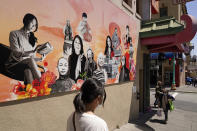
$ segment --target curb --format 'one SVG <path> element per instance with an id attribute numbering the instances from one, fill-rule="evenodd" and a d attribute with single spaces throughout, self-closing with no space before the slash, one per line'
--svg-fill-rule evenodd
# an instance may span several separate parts
<path id="1" fill-rule="evenodd" d="M 172 91 L 170 89 L 170 92 L 175 92 L 188 93 L 197 93 L 197 91 L 180 91 L 176 90 Z"/>
<path id="2" fill-rule="evenodd" d="M 169 92 L 175 92 L 188 93 L 197 93 L 197 91 L 189 91 L 177 90 L 171 90 L 170 88 Z M 155 91 L 155 89 L 150 89 L 150 91 Z"/>

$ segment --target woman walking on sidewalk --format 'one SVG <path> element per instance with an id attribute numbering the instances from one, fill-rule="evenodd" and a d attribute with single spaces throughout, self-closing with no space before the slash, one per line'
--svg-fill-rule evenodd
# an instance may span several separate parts
<path id="1" fill-rule="evenodd" d="M 157 104 L 159 108 L 159 101 L 161 104 L 161 98 L 163 97 L 161 97 L 163 93 L 162 94 L 162 90 L 163 86 L 162 88 L 162 82 L 160 81 L 158 81 L 156 86 L 155 89 L 155 99 L 154 106 L 155 108 Z"/>
<path id="2" fill-rule="evenodd" d="M 104 106 L 104 104 L 106 97 L 106 93 L 104 87 L 102 83 L 96 79 L 90 78 L 85 81 L 82 86 L 79 93 L 75 96 L 73 103 L 74 103 L 75 111 L 69 118 L 67 122 L 67 131 L 108 131 L 108 128 L 106 122 L 102 119 L 94 114 L 95 109 L 101 105 L 102 106 Z"/>

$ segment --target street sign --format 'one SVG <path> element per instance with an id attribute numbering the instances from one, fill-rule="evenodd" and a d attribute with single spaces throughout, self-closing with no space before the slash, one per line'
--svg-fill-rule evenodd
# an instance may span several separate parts
<path id="1" fill-rule="evenodd" d="M 189 2 L 194 0 L 171 0 L 173 1 L 173 5 L 174 3 L 175 5 L 184 3 Z"/>

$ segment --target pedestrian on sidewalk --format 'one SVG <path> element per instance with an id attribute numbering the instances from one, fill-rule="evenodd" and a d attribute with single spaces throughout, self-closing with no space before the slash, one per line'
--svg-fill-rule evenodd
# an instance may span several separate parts
<path id="1" fill-rule="evenodd" d="M 165 90 L 165 87 L 163 90 L 162 101 L 162 105 L 160 106 L 162 106 L 165 117 L 165 121 L 163 122 L 167 123 L 168 119 L 168 115 L 169 105 L 168 96 L 168 92 L 169 91 Z"/>
<path id="2" fill-rule="evenodd" d="M 192 84 L 195 88 L 195 79 L 196 79 L 193 75 L 192 80 Z"/>
<path id="3" fill-rule="evenodd" d="M 163 110 L 165 117 L 164 123 L 166 124 L 168 120 L 168 110 L 170 110 L 170 106 L 169 101 L 174 101 L 175 100 L 174 97 L 169 94 L 168 89 L 167 91 L 164 87 L 162 90 L 162 99 L 161 106 L 163 109 Z"/>
<path id="4" fill-rule="evenodd" d="M 197 77 L 194 77 L 193 80 L 193 86 L 195 87 L 197 83 Z"/>
<path id="5" fill-rule="evenodd" d="M 106 93 L 103 85 L 99 80 L 92 78 L 88 78 L 83 84 L 81 88 L 79 93 L 75 96 L 73 103 L 75 108 L 75 112 L 73 113 L 72 113 L 67 122 L 67 131 L 108 131 L 108 128 L 106 123 L 103 119 L 99 117 L 94 114 L 96 108 L 100 106 L 104 106 L 104 104 L 106 97 Z"/>
<path id="6" fill-rule="evenodd" d="M 162 82 L 160 81 L 158 81 L 156 86 L 155 89 L 155 99 L 154 106 L 155 108 L 157 104 L 159 108 L 159 103 L 161 103 L 161 97 L 162 99 L 161 95 L 163 94 L 162 91 L 163 85 L 162 87 Z"/>

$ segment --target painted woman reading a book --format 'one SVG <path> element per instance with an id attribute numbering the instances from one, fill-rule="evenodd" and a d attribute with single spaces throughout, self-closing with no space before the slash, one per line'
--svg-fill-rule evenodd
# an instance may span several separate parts
<path id="1" fill-rule="evenodd" d="M 26 14 L 23 19 L 23 23 L 24 25 L 21 29 L 10 32 L 9 40 L 10 44 L 11 53 L 6 63 L 6 67 L 9 72 L 13 73 L 13 75 L 20 75 L 24 75 L 24 83 L 27 84 L 32 84 L 32 82 L 34 79 L 38 79 L 39 80 L 41 76 L 41 73 L 36 63 L 38 61 L 43 61 L 45 57 L 45 54 L 43 54 L 41 58 L 37 58 L 36 55 L 35 55 L 39 46 L 36 47 L 37 38 L 34 36 L 34 32 L 36 32 L 38 28 L 38 22 L 36 17 L 32 14 Z M 20 74 L 19 73 L 17 74 L 16 72 L 20 72 Z"/>

